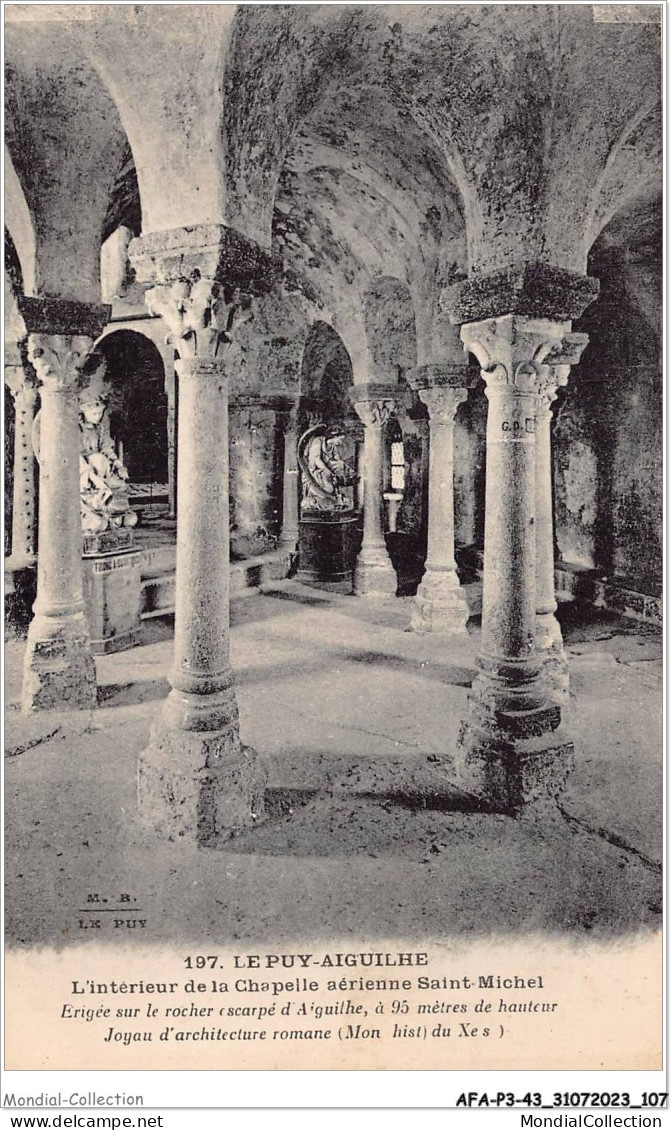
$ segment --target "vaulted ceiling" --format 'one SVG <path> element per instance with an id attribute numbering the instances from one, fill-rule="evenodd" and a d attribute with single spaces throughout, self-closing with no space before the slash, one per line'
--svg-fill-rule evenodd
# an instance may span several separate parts
<path id="1" fill-rule="evenodd" d="M 364 312 L 371 293 L 381 301 L 380 326 L 403 323 L 409 299 L 414 315 L 413 334 L 420 364 L 439 354 L 453 333 L 437 303 L 441 289 L 462 277 L 529 258 L 583 271 L 597 235 L 622 208 L 656 198 L 661 190 L 660 68 L 657 8 L 632 8 L 634 22 L 608 21 L 592 5 L 225 5 L 183 6 L 52 5 L 35 17 L 17 4 L 7 26 L 7 144 L 35 234 L 35 291 L 90 299 L 96 290 L 99 244 L 121 223 L 138 232 L 202 222 L 224 222 L 282 255 L 300 319 L 321 317 L 340 332 L 355 363 L 372 349 Z M 18 208 L 8 209 L 7 226 L 19 225 Z M 269 324 L 278 316 L 269 304 Z"/>

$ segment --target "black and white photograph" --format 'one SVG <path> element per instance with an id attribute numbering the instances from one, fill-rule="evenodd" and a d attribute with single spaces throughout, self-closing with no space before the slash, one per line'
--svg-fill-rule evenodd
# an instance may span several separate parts
<path id="1" fill-rule="evenodd" d="M 5 1065 L 12 1073 L 47 1070 L 485 1070 L 661 1070 L 663 741 L 662 5 L 655 3 L 100 3 L 4 3 Z"/>

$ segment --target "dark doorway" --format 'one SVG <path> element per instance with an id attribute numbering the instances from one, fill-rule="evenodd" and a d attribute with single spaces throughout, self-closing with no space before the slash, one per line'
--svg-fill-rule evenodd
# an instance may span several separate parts
<path id="1" fill-rule="evenodd" d="M 157 347 L 144 335 L 128 330 L 119 330 L 103 338 L 96 347 L 107 361 L 106 380 L 110 390 L 109 403 L 110 432 L 115 443 L 122 442 L 124 459 L 131 483 L 168 486 L 168 399 L 166 394 L 164 365 Z"/>

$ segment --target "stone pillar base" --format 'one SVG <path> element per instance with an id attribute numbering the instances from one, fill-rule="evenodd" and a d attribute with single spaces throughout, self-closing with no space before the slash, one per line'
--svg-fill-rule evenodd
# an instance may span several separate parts
<path id="1" fill-rule="evenodd" d="M 565 787 L 566 781 L 574 765 L 574 747 L 562 727 L 542 736 L 522 737 L 506 737 L 481 730 L 470 721 L 462 723 L 455 761 L 456 782 L 460 788 L 480 799 L 489 810 L 514 815 L 527 806 L 555 800 Z"/>
<path id="2" fill-rule="evenodd" d="M 298 530 L 295 535 L 287 536 L 281 535 L 278 541 L 278 548 L 282 549 L 288 556 L 292 564 L 298 553 Z"/>
<path id="3" fill-rule="evenodd" d="M 569 700 L 569 665 L 562 645 L 543 650 L 538 649 L 538 654 L 543 663 L 542 676 L 548 688 L 548 697 L 551 702 L 561 707 L 566 705 Z"/>
<path id="4" fill-rule="evenodd" d="M 88 639 L 64 634 L 46 639 L 34 639 L 29 631 L 24 658 L 21 706 L 22 712 L 26 714 L 39 711 L 57 709 L 93 709 L 97 704 L 96 672 L 94 660 L 89 650 Z"/>
<path id="5" fill-rule="evenodd" d="M 428 567 L 412 605 L 411 626 L 417 633 L 434 632 L 449 635 L 465 633 L 470 613 L 467 600 L 454 570 L 437 571 Z"/>
<path id="6" fill-rule="evenodd" d="M 140 754 L 138 769 L 138 795 L 141 818 L 146 826 L 164 838 L 172 840 L 180 839 L 201 847 L 215 847 L 260 822 L 264 814 L 264 795 L 267 773 L 254 750 L 240 744 L 239 737 L 229 730 L 212 732 L 172 730 L 159 721 L 152 729 L 149 747 Z"/>
<path id="7" fill-rule="evenodd" d="M 553 613 L 537 615 L 535 644 L 538 656 L 542 663 L 542 676 L 549 690 L 550 701 L 560 706 L 565 705 L 569 698 L 569 665 L 564 649 L 560 625 Z"/>
<path id="8" fill-rule="evenodd" d="M 354 594 L 358 596 L 396 595 L 398 584 L 397 575 L 389 558 L 385 545 L 378 548 L 364 548 L 358 556 L 354 570 L 353 587 Z"/>

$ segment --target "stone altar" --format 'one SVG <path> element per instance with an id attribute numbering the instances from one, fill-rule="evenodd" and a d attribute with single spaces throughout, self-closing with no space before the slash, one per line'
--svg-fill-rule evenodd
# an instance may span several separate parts
<path id="1" fill-rule="evenodd" d="M 121 456 L 115 449 L 109 430 L 106 398 L 103 390 L 92 381 L 80 396 L 79 411 L 80 457 L 79 461 L 84 593 L 90 632 L 90 649 L 93 654 L 104 654 L 134 646 L 139 641 L 141 598 L 141 555 L 133 550 L 133 528 L 137 523 L 137 514 L 130 508 L 128 473 Z"/>
<path id="2" fill-rule="evenodd" d="M 118 545 L 127 548 L 132 544 L 131 530 L 137 523 L 137 514 L 131 509 L 129 501 L 129 475 L 121 457 L 117 452 L 109 432 L 106 396 L 91 383 L 81 394 L 79 412 L 80 454 L 79 462 L 81 515 L 83 532 L 88 541 L 88 552 L 93 552 L 105 545 L 107 552 Z M 108 538 L 98 543 L 96 536 L 108 533 Z"/>
<path id="3" fill-rule="evenodd" d="M 131 549 L 107 554 L 100 553 L 90 556 L 84 556 L 83 563 L 84 594 L 90 633 L 90 649 L 93 654 L 104 654 L 129 648 L 138 643 L 140 635 L 141 585 L 141 554 Z"/>
<path id="4" fill-rule="evenodd" d="M 328 584 L 351 583 L 357 548 L 358 519 L 354 507 L 353 490 L 357 476 L 351 464 L 345 459 L 342 449 L 345 438 L 345 430 L 336 424 L 316 423 L 304 432 L 298 443 L 298 461 L 301 473 L 301 511 L 299 523 L 298 579 Z"/>

